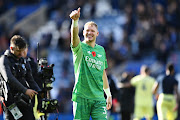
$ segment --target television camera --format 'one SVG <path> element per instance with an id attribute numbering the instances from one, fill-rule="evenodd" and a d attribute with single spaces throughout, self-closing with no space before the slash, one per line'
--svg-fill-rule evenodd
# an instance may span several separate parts
<path id="1" fill-rule="evenodd" d="M 39 98 L 41 99 L 40 106 L 38 107 L 40 110 L 42 112 L 46 114 L 47 113 L 52 113 L 57 109 L 58 105 L 58 100 L 56 99 L 50 99 L 49 94 L 50 90 L 54 87 L 52 87 L 52 83 L 55 81 L 53 70 L 54 64 L 48 65 L 48 62 L 46 58 L 41 58 L 38 63 L 38 73 L 40 80 L 41 78 L 42 86 L 42 91 L 40 92 L 39 93 L 41 97 Z"/>
<path id="2" fill-rule="evenodd" d="M 38 72 L 39 76 L 41 79 L 43 84 L 42 88 L 43 86 L 43 90 L 51 90 L 52 88 L 52 84 L 55 80 L 54 76 L 53 75 L 53 70 L 54 64 L 52 64 L 48 65 L 48 62 L 46 58 L 42 58 L 40 59 L 38 65 L 39 63 Z"/>

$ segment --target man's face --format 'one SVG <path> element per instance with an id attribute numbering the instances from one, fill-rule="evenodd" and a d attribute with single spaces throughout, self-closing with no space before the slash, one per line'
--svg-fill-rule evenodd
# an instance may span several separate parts
<path id="1" fill-rule="evenodd" d="M 29 48 L 25 48 L 24 52 L 22 57 L 25 58 L 27 57 L 28 49 Z"/>
<path id="2" fill-rule="evenodd" d="M 83 33 L 85 40 L 85 41 L 90 42 L 95 41 L 97 36 L 99 35 L 99 33 L 97 29 L 94 25 L 86 25 L 84 28 Z"/>
<path id="3" fill-rule="evenodd" d="M 11 53 L 15 55 L 17 58 L 26 57 L 27 53 L 27 48 L 19 49 L 16 47 L 10 47 L 11 51 Z"/>

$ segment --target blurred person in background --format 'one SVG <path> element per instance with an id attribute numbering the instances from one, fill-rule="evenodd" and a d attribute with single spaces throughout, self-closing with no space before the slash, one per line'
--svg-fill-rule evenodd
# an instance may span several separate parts
<path id="1" fill-rule="evenodd" d="M 151 120 L 152 119 L 154 114 L 153 103 L 153 91 L 152 93 L 153 86 L 155 82 L 155 80 L 154 78 L 150 76 L 150 70 L 148 66 L 146 65 L 142 65 L 140 72 L 140 75 L 138 75 L 132 78 L 130 82 L 126 83 L 119 83 L 118 85 L 120 88 L 134 86 L 135 88 L 135 101 L 134 116 L 134 120 L 139 120 L 145 117 L 147 120 Z"/>
<path id="2" fill-rule="evenodd" d="M 157 81 L 154 86 L 154 93 L 155 95 L 157 91 L 160 84 L 162 85 L 162 94 L 161 92 L 158 98 L 157 105 L 157 109 L 158 119 L 161 120 L 175 120 L 177 116 L 178 104 L 178 100 L 179 96 L 178 91 L 178 82 L 175 78 L 175 69 L 173 64 L 172 63 L 168 63 L 166 66 L 166 76 L 161 80 L 163 81 Z"/>
<path id="3" fill-rule="evenodd" d="M 180 84 L 179 86 L 180 80 L 180 73 L 176 73 L 175 78 L 177 79 L 178 83 L 178 93 L 180 93 Z M 180 120 L 180 107 L 178 106 L 178 112 L 177 115 L 178 113 L 177 118 L 176 120 Z M 179 100 L 178 104 L 179 106 L 180 104 L 180 98 L 177 100 Z"/>
<path id="4" fill-rule="evenodd" d="M 96 38 L 99 34 L 97 24 L 94 22 L 87 22 L 84 26 L 83 34 L 84 36 L 84 40 L 85 41 L 81 42 L 78 34 L 79 34 L 79 30 L 78 23 L 80 16 L 80 8 L 77 9 L 79 10 L 75 10 L 71 12 L 70 17 L 72 19 L 71 32 L 71 47 L 73 54 L 73 58 L 75 77 L 75 82 L 73 92 L 72 94 L 73 108 L 74 119 L 88 119 L 91 117 L 93 119 L 107 120 L 107 110 L 111 109 L 112 103 L 112 98 L 109 87 L 108 80 L 105 69 L 107 68 L 107 63 L 106 54 L 104 48 L 96 43 Z M 104 90 L 107 96 L 107 106 L 104 96 Z"/>
<path id="5" fill-rule="evenodd" d="M 134 106 L 134 100 L 135 88 L 131 86 L 132 87 L 124 88 L 120 88 L 118 92 L 118 95 L 117 96 L 120 107 L 121 119 L 124 120 L 131 120 L 133 118 Z M 132 74 L 127 72 L 123 72 L 122 75 L 122 80 L 121 78 L 120 83 L 129 83 L 133 76 Z"/>

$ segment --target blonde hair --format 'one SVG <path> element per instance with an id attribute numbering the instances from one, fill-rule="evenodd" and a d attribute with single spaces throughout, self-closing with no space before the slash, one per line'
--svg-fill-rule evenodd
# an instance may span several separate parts
<path id="1" fill-rule="evenodd" d="M 85 23 L 84 27 L 88 25 L 95 26 L 98 30 L 98 27 L 96 23 L 92 21 L 88 21 L 90 22 Z"/>

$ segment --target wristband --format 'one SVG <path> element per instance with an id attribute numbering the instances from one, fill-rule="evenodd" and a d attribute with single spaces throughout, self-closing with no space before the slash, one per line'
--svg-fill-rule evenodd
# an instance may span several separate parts
<path id="1" fill-rule="evenodd" d="M 105 92 L 107 97 L 111 97 L 111 95 L 110 88 L 106 88 L 105 90 L 104 88 L 104 92 Z"/>
<path id="2" fill-rule="evenodd" d="M 78 23 L 79 19 L 75 20 L 74 19 L 72 25 L 73 23 L 73 27 L 77 27 L 78 25 Z"/>

